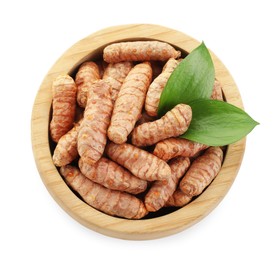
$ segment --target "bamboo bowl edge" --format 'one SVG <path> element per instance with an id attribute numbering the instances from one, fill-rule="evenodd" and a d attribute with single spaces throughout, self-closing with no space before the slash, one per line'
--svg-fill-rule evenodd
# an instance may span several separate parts
<path id="1" fill-rule="evenodd" d="M 230 145 L 228 147 L 222 169 L 216 178 L 202 194 L 188 205 L 174 212 L 161 217 L 143 220 L 127 220 L 109 216 L 96 210 L 89 206 L 81 200 L 70 190 L 61 177 L 53 163 L 49 146 L 48 131 L 52 97 L 51 90 L 51 83 L 56 76 L 60 74 L 70 73 L 76 69 L 81 63 L 95 55 L 107 45 L 108 43 L 128 39 L 153 39 L 167 42 L 189 53 L 200 44 L 197 40 L 181 32 L 168 28 L 157 25 L 147 24 L 133 24 L 110 27 L 92 34 L 76 43 L 61 56 L 49 71 L 45 77 L 40 87 L 33 105 L 31 124 L 31 135 L 33 152 L 37 168 L 44 183 L 49 192 L 56 201 L 66 212 L 83 225 L 102 234 L 123 239 L 140 240 L 153 239 L 162 237 L 177 233 L 193 225 L 209 214 L 219 203 L 227 193 L 234 181 L 240 167 L 245 149 L 245 138 L 238 142 Z M 243 108 L 242 100 L 237 87 L 231 75 L 224 65 L 214 53 L 210 51 L 214 64 L 216 73 L 216 77 L 222 84 L 225 97 L 228 102 L 241 108 Z"/>

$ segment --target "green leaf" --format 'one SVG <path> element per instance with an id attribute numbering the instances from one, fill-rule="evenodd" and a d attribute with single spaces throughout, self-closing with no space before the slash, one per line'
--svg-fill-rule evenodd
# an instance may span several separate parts
<path id="1" fill-rule="evenodd" d="M 221 146 L 233 143 L 241 139 L 254 129 L 254 127 L 260 123 L 255 121 L 245 112 L 241 109 L 223 101 L 213 100 L 199 99 L 201 100 L 196 100 L 190 103 L 192 110 L 193 115 L 191 123 L 187 132 L 180 137 L 184 138 L 211 146 Z"/>
<path id="2" fill-rule="evenodd" d="M 210 98 L 212 91 L 214 83 L 214 79 L 215 75 L 214 66 L 210 54 L 203 41 L 202 44 L 192 51 L 188 56 L 183 59 L 173 72 L 170 77 L 161 95 L 159 104 L 158 109 L 158 115 L 161 116 L 178 104 L 180 103 L 189 104 L 191 101 L 202 98 Z"/>

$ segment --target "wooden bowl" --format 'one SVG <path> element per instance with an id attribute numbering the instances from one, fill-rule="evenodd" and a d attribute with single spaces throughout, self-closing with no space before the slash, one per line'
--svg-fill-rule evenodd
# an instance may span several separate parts
<path id="1" fill-rule="evenodd" d="M 128 220 L 107 215 L 95 209 L 88 205 L 72 192 L 63 180 L 52 161 L 51 149 L 49 139 L 49 123 L 52 99 L 51 86 L 53 79 L 60 74 L 70 74 L 74 73 L 80 64 L 85 61 L 91 59 L 95 59 L 101 55 L 104 47 L 110 43 L 119 41 L 134 40 L 143 40 L 148 39 L 164 41 L 169 43 L 185 52 L 189 53 L 201 43 L 183 33 L 172 29 L 156 25 L 140 24 L 134 24 L 132 25 L 124 25 L 107 28 L 92 34 L 78 42 L 74 45 L 61 56 L 46 75 L 41 85 L 36 97 L 33 108 L 32 117 L 32 141 L 33 151 L 38 170 L 43 181 L 49 192 L 61 207 L 71 216 L 85 226 L 100 233 L 110 236 L 124 239 L 141 240 L 158 238 L 170 235 L 181 231 L 198 222 L 212 211 L 224 197 L 231 186 L 237 174 L 241 163 L 245 148 L 245 139 L 233 144 L 229 145 L 225 155 L 225 159 L 221 171 L 215 179 L 203 193 L 190 203 L 184 207 L 168 214 L 150 219 L 134 220 Z M 216 73 L 216 77 L 222 84 L 225 97 L 228 102 L 242 108 L 242 101 L 237 87 L 229 72 L 219 59 L 211 51 Z"/>

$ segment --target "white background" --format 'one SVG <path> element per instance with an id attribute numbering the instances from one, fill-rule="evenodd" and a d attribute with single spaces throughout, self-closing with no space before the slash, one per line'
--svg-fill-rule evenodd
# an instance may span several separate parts
<path id="1" fill-rule="evenodd" d="M 90 259 L 94 258 L 131 259 L 165 259 L 169 258 L 196 259 L 276 259 L 275 244 L 276 225 L 275 200 L 276 171 L 275 166 L 275 101 L 276 43 L 275 31 L 276 19 L 274 1 L 263 0 L 259 1 L 195 1 L 160 1 L 139 0 L 135 1 L 83 1 L 15 1 L 11 0 L 0 2 L 0 17 L 1 115 L 1 130 L 0 227 L 0 259 Z M 76 42 L 94 32 L 109 26 L 130 23 L 149 23 L 158 24 L 181 31 L 205 43 L 225 64 L 234 78 L 240 90 L 246 111 L 261 124 L 248 135 L 246 151 L 240 171 L 229 193 L 214 211 L 199 223 L 180 233 L 165 238 L 148 241 L 128 241 L 107 237 L 85 228 L 65 213 L 51 197 L 41 180 L 35 165 L 31 147 L 30 127 L 32 104 L 44 76 L 59 56 Z"/>

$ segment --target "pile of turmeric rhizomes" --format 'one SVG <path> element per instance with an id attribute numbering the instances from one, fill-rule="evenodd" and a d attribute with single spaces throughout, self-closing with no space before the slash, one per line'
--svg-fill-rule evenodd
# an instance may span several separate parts
<path id="1" fill-rule="evenodd" d="M 109 215 L 123 217 L 129 219 L 141 219 L 150 212 L 155 212 L 165 207 L 182 207 L 188 203 L 208 186 L 220 170 L 223 158 L 223 150 L 219 147 L 210 147 L 178 137 L 189 128 L 192 117 L 192 111 L 190 106 L 185 104 L 178 104 L 161 118 L 157 116 L 159 100 L 168 79 L 181 60 L 181 53 L 167 43 L 156 41 L 137 41 L 110 44 L 103 51 L 103 60 L 84 62 L 78 69 L 75 76 L 61 75 L 54 80 L 52 87 L 53 96 L 52 109 L 52 116 L 50 124 L 50 136 L 54 143 L 53 156 L 53 161 L 68 185 L 87 203 L 93 207 Z M 215 81 L 212 99 L 222 99 L 222 90 L 219 82 Z"/>

